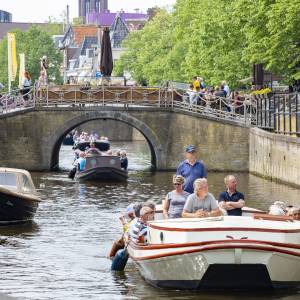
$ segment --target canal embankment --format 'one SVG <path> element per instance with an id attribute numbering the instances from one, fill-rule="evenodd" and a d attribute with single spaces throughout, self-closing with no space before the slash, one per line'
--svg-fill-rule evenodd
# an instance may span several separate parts
<path id="1" fill-rule="evenodd" d="M 300 138 L 276 134 L 265 131 L 258 128 L 251 128 L 249 136 L 249 171 L 254 174 L 273 180 L 275 180 L 294 185 L 300 186 Z"/>

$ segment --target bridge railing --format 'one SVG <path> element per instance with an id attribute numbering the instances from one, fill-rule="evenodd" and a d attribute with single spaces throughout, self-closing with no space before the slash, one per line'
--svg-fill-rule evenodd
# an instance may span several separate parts
<path id="1" fill-rule="evenodd" d="M 189 97 L 185 90 L 177 89 L 171 86 L 155 87 L 103 86 L 93 88 L 77 85 L 65 85 L 63 86 L 46 86 L 37 88 L 33 87 L 27 95 L 22 95 L 21 91 L 15 91 L 15 93 L 7 94 L 2 97 L 2 113 L 30 107 L 55 107 L 59 106 L 72 107 L 106 106 L 104 105 L 127 107 L 131 106 L 136 107 L 146 107 L 150 106 L 155 107 L 174 108 L 195 113 L 204 115 L 218 119 L 224 119 L 248 125 L 256 125 L 257 116 L 256 103 L 255 99 L 250 96 L 237 105 L 229 101 L 225 98 L 212 96 L 200 97 L 196 104 L 190 104 Z"/>
<path id="2" fill-rule="evenodd" d="M 33 86 L 28 89 L 28 90 L 25 91 L 21 89 L 15 89 L 10 92 L 5 93 L 0 95 L 0 114 L 3 114 L 15 111 L 24 109 L 25 108 L 34 107 L 35 95 L 35 87 Z"/>

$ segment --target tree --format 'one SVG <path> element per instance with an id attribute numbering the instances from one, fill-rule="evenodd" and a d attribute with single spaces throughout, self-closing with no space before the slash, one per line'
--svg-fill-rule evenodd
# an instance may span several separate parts
<path id="1" fill-rule="evenodd" d="M 32 76 L 33 81 L 38 79 L 40 70 L 40 58 L 45 55 L 48 57 L 49 64 L 48 75 L 49 81 L 53 81 L 57 83 L 61 82 L 60 68 L 62 61 L 62 55 L 59 50 L 55 48 L 54 43 L 50 35 L 46 32 L 39 26 L 33 26 L 27 31 L 15 30 L 16 39 L 17 57 L 19 53 L 25 53 L 26 68 Z M 7 56 L 7 37 L 0 41 L 0 82 L 7 83 L 7 72 L 8 67 Z M 17 79 L 12 85 L 17 86 L 18 84 Z M 19 60 L 19 57 L 16 58 Z"/>
<path id="2" fill-rule="evenodd" d="M 300 15 L 300 0 L 181 0 L 177 0 L 173 10 L 169 12 L 161 10 L 149 21 L 141 31 L 130 34 L 124 44 L 128 51 L 121 58 L 116 67 L 120 73 L 122 68 L 128 70 L 137 81 L 145 80 L 150 84 L 158 84 L 164 80 L 182 81 L 189 82 L 193 75 L 204 77 L 205 81 L 211 85 L 219 85 L 222 80 L 227 80 L 233 88 L 240 85 L 239 79 L 251 76 L 252 63 L 263 63 L 266 69 L 275 73 L 283 75 L 288 80 L 300 78 L 300 24 L 298 16 Z"/>

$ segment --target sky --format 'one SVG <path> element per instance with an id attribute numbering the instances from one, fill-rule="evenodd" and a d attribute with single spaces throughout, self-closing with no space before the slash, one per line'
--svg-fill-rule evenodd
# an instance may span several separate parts
<path id="1" fill-rule="evenodd" d="M 4 10 L 12 13 L 12 22 L 44 22 L 48 20 L 50 16 L 56 19 L 61 19 L 64 10 L 66 10 L 66 6 L 69 5 L 70 15 L 70 21 L 73 18 L 78 16 L 78 0 L 0 0 L 0 10 Z M 158 6 L 162 7 L 167 6 L 171 6 L 177 1 L 175 0 L 108 0 L 108 7 L 112 13 L 122 9 L 126 12 L 134 12 L 134 9 L 138 8 L 145 13 L 149 7 Z"/>

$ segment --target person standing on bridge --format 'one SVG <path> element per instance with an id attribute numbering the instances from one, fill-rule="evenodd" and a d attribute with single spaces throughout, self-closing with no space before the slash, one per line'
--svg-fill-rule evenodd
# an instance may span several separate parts
<path id="1" fill-rule="evenodd" d="M 181 162 L 177 168 L 177 175 L 181 175 L 184 177 L 185 181 L 183 186 L 183 190 L 191 194 L 195 191 L 194 190 L 193 184 L 196 179 L 201 178 L 206 178 L 207 174 L 206 169 L 204 165 L 201 161 L 196 159 L 196 150 L 194 145 L 188 145 L 185 150 L 185 160 Z"/>

